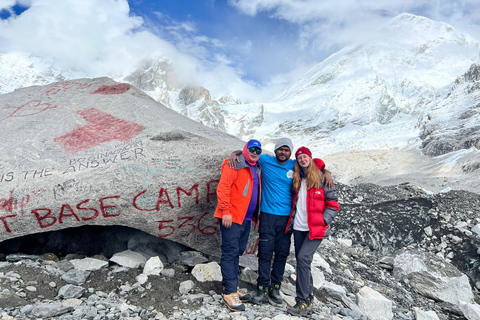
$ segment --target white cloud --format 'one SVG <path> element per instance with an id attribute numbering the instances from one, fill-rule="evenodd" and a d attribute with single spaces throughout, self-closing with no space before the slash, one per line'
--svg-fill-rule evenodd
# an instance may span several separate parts
<path id="1" fill-rule="evenodd" d="M 286 21 L 296 24 L 300 27 L 299 38 L 299 44 L 302 49 L 311 50 L 320 53 L 352 43 L 368 37 L 378 29 L 388 19 L 405 12 L 425 16 L 432 19 L 447 22 L 478 39 L 480 38 L 480 2 L 476 0 L 404 0 L 400 1 L 382 0 L 371 1 L 366 0 L 237 0 L 229 0 L 230 5 L 247 15 L 255 16 L 261 13 L 266 13 L 272 18 Z"/>
<path id="2" fill-rule="evenodd" d="M 161 12 L 152 12 L 158 21 L 132 15 L 127 0 L 0 0 L 0 9 L 10 10 L 12 16 L 6 20 L 0 20 L 0 52 L 25 52 L 56 59 L 61 66 L 84 71 L 95 76 L 127 73 L 136 69 L 138 60 L 162 57 L 171 61 L 182 79 L 205 86 L 215 95 L 230 93 L 239 97 L 248 97 L 255 99 L 261 93 L 270 95 L 289 83 L 312 65 L 319 62 L 345 45 L 371 37 L 387 19 L 403 12 L 409 12 L 448 22 L 462 31 L 469 32 L 476 38 L 480 38 L 480 2 L 476 0 L 405 0 L 401 1 L 381 0 L 374 1 L 354 0 L 230 0 L 229 4 L 241 13 L 251 16 L 260 16 L 266 20 L 240 19 L 230 26 L 237 30 L 244 30 L 245 25 L 237 25 L 238 21 L 255 23 L 249 34 L 231 33 L 221 38 L 199 34 L 198 26 L 195 21 L 178 21 Z M 11 8 L 15 3 L 30 7 L 16 17 Z M 256 79 L 266 85 L 263 89 L 241 78 Z M 211 5 L 215 7 L 215 1 L 211 0 Z"/>
<path id="3" fill-rule="evenodd" d="M 15 5 L 16 1 L 17 0 L 0 0 L 0 10 L 5 9 L 9 9 L 13 6 Z"/>
<path id="4" fill-rule="evenodd" d="M 11 16 L 5 20 L 0 20 L 0 46 L 2 53 L 15 52 L 24 52 L 55 59 L 60 67 L 81 71 L 94 76 L 127 74 L 137 68 L 140 60 L 151 58 L 163 58 L 171 61 L 181 81 L 200 84 L 208 83 L 213 94 L 224 94 L 238 91 L 240 77 L 235 69 L 228 65 L 232 62 L 223 55 L 213 56 L 212 61 L 206 63 L 202 61 L 210 54 L 203 44 L 215 47 L 222 47 L 220 39 L 211 39 L 207 37 L 199 37 L 195 32 L 195 24 L 186 22 L 177 23 L 162 15 L 158 15 L 169 22 L 170 29 L 158 29 L 159 33 L 168 32 L 179 40 L 174 45 L 148 30 L 142 18 L 130 14 L 127 0 L 32 0 L 28 9 L 18 16 Z M 15 1 L 0 0 L 0 5 L 7 9 L 14 5 Z M 244 89 L 248 89 L 250 85 L 243 83 Z"/>

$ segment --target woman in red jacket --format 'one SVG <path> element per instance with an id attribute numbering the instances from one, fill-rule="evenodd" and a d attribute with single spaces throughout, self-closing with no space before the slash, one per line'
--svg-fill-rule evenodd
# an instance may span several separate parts
<path id="1" fill-rule="evenodd" d="M 325 166 L 324 162 L 319 159 L 312 159 L 311 151 L 305 147 L 300 147 L 296 153 L 296 162 L 293 177 L 293 185 L 292 210 L 286 232 L 294 232 L 294 243 L 296 260 L 297 264 L 296 271 L 296 298 L 297 304 L 292 308 L 288 308 L 287 312 L 292 315 L 306 315 L 313 304 L 313 279 L 311 273 L 311 263 L 314 255 L 322 240 L 329 231 L 329 226 L 336 215 L 339 208 L 335 188 L 329 189 L 322 183 L 323 177 L 322 171 Z"/>

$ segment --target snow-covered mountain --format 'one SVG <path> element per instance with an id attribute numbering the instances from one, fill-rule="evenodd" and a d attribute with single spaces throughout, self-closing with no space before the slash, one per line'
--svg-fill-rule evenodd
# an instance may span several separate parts
<path id="1" fill-rule="evenodd" d="M 409 14 L 404 14 L 397 17 L 381 30 L 377 38 L 356 46 L 345 48 L 315 66 L 301 78 L 277 96 L 273 102 L 264 104 L 263 124 L 252 135 L 274 139 L 283 134 L 300 137 L 304 144 L 315 145 L 326 153 L 355 149 L 360 150 L 405 147 L 411 144 L 417 145 L 421 128 L 417 123 L 429 109 L 433 108 L 436 102 L 444 98 L 445 87 L 449 88 L 456 78 L 466 72 L 472 64 L 479 60 L 479 43 L 472 38 L 456 31 L 449 25 Z M 230 111 L 226 105 L 225 110 Z"/>
<path id="2" fill-rule="evenodd" d="M 474 64 L 465 74 L 457 78 L 454 84 L 447 94 L 445 98 L 437 101 L 423 119 L 423 131 L 422 135 L 423 141 L 422 147 L 425 154 L 432 156 L 436 156 L 446 154 L 456 150 L 467 149 L 474 147 L 480 150 L 480 65 Z M 477 169 L 480 165 L 475 168 L 470 168 L 467 170 Z"/>
<path id="3" fill-rule="evenodd" d="M 423 173 L 446 180 L 447 172 L 454 172 L 453 176 L 467 172 L 476 172 L 480 165 L 477 149 L 479 145 L 479 86 L 478 81 L 479 43 L 468 35 L 460 33 L 448 24 L 409 14 L 403 14 L 394 18 L 369 40 L 343 49 L 313 67 L 299 79 L 279 93 L 273 100 L 246 104 L 231 97 L 212 97 L 207 88 L 184 86 L 179 82 L 169 61 L 158 59 L 139 61 L 137 70 L 131 74 L 107 75 L 117 81 L 128 82 L 140 88 L 156 100 L 177 111 L 208 126 L 224 131 L 246 140 L 253 137 L 261 139 L 266 148 L 272 150 L 276 139 L 285 136 L 291 137 L 295 146 L 308 145 L 317 156 L 327 157 L 337 165 L 336 172 L 345 182 L 362 181 L 361 174 L 389 182 L 389 177 L 380 178 L 376 173 L 364 171 L 349 172 L 348 166 L 356 159 L 363 158 L 362 168 L 382 167 L 381 173 L 388 176 L 398 159 L 419 164 Z M 0 54 L 0 93 L 10 92 L 16 88 L 76 78 L 97 76 L 58 67 L 52 59 L 16 53 Z M 453 164 L 461 164 L 460 172 L 447 167 Z M 469 189 L 479 192 L 480 185 Z M 402 176 L 397 170 L 394 175 Z M 432 158 L 423 155 L 443 157 Z"/>

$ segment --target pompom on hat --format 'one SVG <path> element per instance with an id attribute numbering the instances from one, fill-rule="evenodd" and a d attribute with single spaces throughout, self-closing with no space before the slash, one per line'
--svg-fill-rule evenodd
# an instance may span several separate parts
<path id="1" fill-rule="evenodd" d="M 311 159 L 312 158 L 312 154 L 310 150 L 306 147 L 303 146 L 301 147 L 297 150 L 295 154 L 295 158 L 298 158 L 299 155 L 304 154 L 308 155 Z"/>

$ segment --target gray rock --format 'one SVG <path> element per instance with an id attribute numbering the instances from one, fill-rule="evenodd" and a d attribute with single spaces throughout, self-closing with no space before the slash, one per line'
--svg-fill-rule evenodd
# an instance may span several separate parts
<path id="1" fill-rule="evenodd" d="M 60 303 L 57 302 L 53 303 L 45 303 L 34 307 L 31 311 L 32 316 L 47 318 L 52 317 L 56 317 L 66 313 L 69 312 L 73 311 L 73 307 L 64 306 Z"/>
<path id="2" fill-rule="evenodd" d="M 55 266 L 60 270 L 64 272 L 64 273 L 69 271 L 75 268 L 75 267 L 70 261 L 64 260 L 60 260 Z"/>
<path id="3" fill-rule="evenodd" d="M 179 290 L 180 294 L 184 295 L 189 293 L 194 287 L 195 289 L 195 284 L 192 280 L 189 280 L 181 282 L 179 286 Z"/>
<path id="4" fill-rule="evenodd" d="M 296 289 L 294 285 L 289 283 L 283 282 L 280 291 L 286 295 L 287 295 L 295 297 L 296 295 Z"/>
<path id="5" fill-rule="evenodd" d="M 480 305 L 461 302 L 459 307 L 465 317 L 469 320 L 471 320 L 480 319 Z"/>
<path id="6" fill-rule="evenodd" d="M 205 299 L 210 297 L 209 295 L 200 293 L 198 294 L 188 294 L 186 297 L 188 301 L 195 302 L 201 302 Z"/>
<path id="7" fill-rule="evenodd" d="M 241 280 L 255 285 L 257 281 L 258 276 L 256 272 L 255 272 L 249 268 L 244 268 L 239 276 L 240 281 Z"/>
<path id="8" fill-rule="evenodd" d="M 257 255 L 251 254 L 245 254 L 239 257 L 239 265 L 244 268 L 248 268 L 256 272 L 257 270 L 258 272 L 258 259 Z"/>
<path id="9" fill-rule="evenodd" d="M 217 262 L 209 262 L 211 263 L 197 265 L 193 268 L 191 273 L 195 278 L 196 280 L 201 282 L 210 281 L 221 281 L 222 279 L 222 275 L 220 267 Z"/>
<path id="10" fill-rule="evenodd" d="M 98 260 L 100 259 L 87 258 L 83 258 L 85 259 L 74 259 L 70 260 L 70 262 L 74 267 L 75 269 L 93 271 L 101 269 L 103 267 L 108 266 L 108 261 Z"/>
<path id="11" fill-rule="evenodd" d="M 164 266 L 162 262 L 158 256 L 156 257 L 152 257 L 148 259 L 144 266 L 143 273 L 148 276 L 151 275 L 160 275 L 164 269 Z"/>
<path id="12" fill-rule="evenodd" d="M 175 276 L 175 270 L 170 268 L 166 269 L 164 269 L 161 271 L 161 275 L 162 275 L 168 278 L 171 278 Z"/>
<path id="13" fill-rule="evenodd" d="M 311 272 L 313 280 L 313 285 L 315 289 L 319 289 L 325 282 L 325 277 L 322 271 L 315 267 L 311 267 Z"/>
<path id="14" fill-rule="evenodd" d="M 29 260 L 38 262 L 42 262 L 44 260 L 43 256 L 36 255 L 32 255 L 17 253 L 13 254 L 11 254 L 7 255 L 6 259 L 8 263 L 9 262 L 12 263 L 24 260 Z"/>
<path id="15" fill-rule="evenodd" d="M 209 260 L 202 253 L 195 251 L 183 251 L 179 256 L 179 261 L 183 264 L 192 267 L 196 266 L 197 264 L 201 264 L 206 262 Z"/>
<path id="16" fill-rule="evenodd" d="M 451 264 L 431 254 L 414 250 L 403 250 L 395 257 L 394 264 L 394 273 L 395 277 L 408 279 L 408 283 L 420 293 L 428 297 L 458 305 L 461 301 L 469 303 L 473 303 L 474 296 L 467 276 L 463 274 Z"/>
<path id="17" fill-rule="evenodd" d="M 75 285 L 69 284 L 60 288 L 57 296 L 61 299 L 67 299 L 78 298 L 82 297 L 86 290 L 83 287 Z"/>
<path id="18" fill-rule="evenodd" d="M 368 287 L 364 287 L 356 294 L 358 306 L 364 311 L 368 319 L 375 320 L 386 320 L 393 319 L 392 302 L 376 291 Z"/>
<path id="19" fill-rule="evenodd" d="M 439 320 L 439 318 L 435 312 L 430 310 L 431 311 L 426 311 L 419 308 L 414 308 L 415 315 L 415 319 L 418 320 Z"/>
<path id="20" fill-rule="evenodd" d="M 130 268 L 136 268 L 143 267 L 147 261 L 145 257 L 139 253 L 131 251 L 132 250 L 128 250 L 114 254 L 110 260 L 111 261 L 118 264 L 118 265 Z"/>
<path id="21" fill-rule="evenodd" d="M 27 305 L 23 307 L 20 310 L 21 313 L 23 314 L 27 314 L 27 315 L 31 313 L 31 312 L 34 308 L 36 306 L 32 305 Z"/>
<path id="22" fill-rule="evenodd" d="M 473 231 L 476 235 L 480 235 L 480 224 L 476 224 L 472 229 L 472 233 Z"/>
<path id="23" fill-rule="evenodd" d="M 8 207 L 0 235 L 0 241 L 26 235 L 89 225 L 118 225 L 138 229 L 156 237 L 165 238 L 209 254 L 219 253 L 220 241 L 217 222 L 213 215 L 216 204 L 215 190 L 219 178 L 221 164 L 231 151 L 243 148 L 244 142 L 228 134 L 222 133 L 187 118 L 155 101 L 144 93 L 128 84 L 115 82 L 107 78 L 72 80 L 20 89 L 0 96 L 0 105 L 10 107 L 0 109 L 0 134 L 2 138 L 0 167 L 2 168 L 0 191 L 1 198 L 10 198 L 13 205 Z M 47 123 L 62 124 L 46 126 Z"/>
<path id="24" fill-rule="evenodd" d="M 61 279 L 70 284 L 77 285 L 79 285 L 84 284 L 90 275 L 91 271 L 73 269 L 67 272 L 63 275 L 62 274 Z"/>

